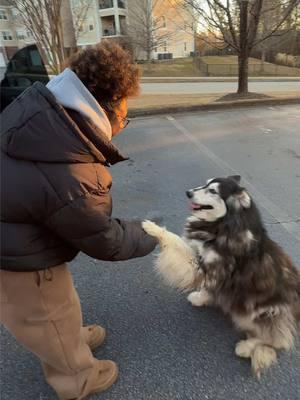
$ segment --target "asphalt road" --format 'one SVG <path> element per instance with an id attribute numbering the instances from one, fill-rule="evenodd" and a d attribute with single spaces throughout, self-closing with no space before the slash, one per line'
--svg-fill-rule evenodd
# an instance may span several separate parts
<path id="1" fill-rule="evenodd" d="M 81 299 L 85 323 L 102 323 L 109 330 L 106 344 L 94 353 L 99 358 L 111 358 L 120 364 L 120 377 L 116 385 L 103 395 L 94 396 L 93 399 L 110 400 L 294 400 L 300 399 L 300 344 L 294 352 L 280 354 L 278 364 L 274 366 L 258 382 L 251 374 L 249 362 L 234 356 L 234 345 L 242 336 L 233 327 L 230 321 L 217 310 L 209 308 L 201 309 L 194 308 L 187 303 L 185 296 L 165 286 L 152 270 L 153 254 L 144 258 L 118 263 L 100 262 L 81 255 L 71 264 L 74 280 Z M 113 176 L 114 216 L 130 218 L 149 218 L 161 215 L 167 228 L 180 233 L 188 213 L 184 190 L 202 184 L 207 178 L 235 173 L 241 173 L 245 185 L 254 196 L 258 203 L 271 236 L 281 244 L 300 266 L 300 133 L 300 106 L 278 106 L 167 116 L 135 120 L 130 127 L 116 140 L 119 148 L 132 159 L 112 167 Z M 57 397 L 44 382 L 39 364 L 35 357 L 23 350 L 6 331 L 2 329 L 1 342 L 1 400 L 53 400 Z"/>
<path id="2" fill-rule="evenodd" d="M 142 83 L 142 94 L 166 94 L 168 93 L 173 94 L 177 93 L 180 94 L 215 93 L 222 93 L 235 92 L 237 89 L 237 82 L 190 82 L 176 83 L 166 82 L 164 83 Z M 300 96 L 300 81 L 298 80 L 294 82 L 283 82 L 279 81 L 271 82 L 264 81 L 256 82 L 249 82 L 249 91 L 254 92 L 262 93 L 269 92 L 293 92 L 297 91 Z"/>

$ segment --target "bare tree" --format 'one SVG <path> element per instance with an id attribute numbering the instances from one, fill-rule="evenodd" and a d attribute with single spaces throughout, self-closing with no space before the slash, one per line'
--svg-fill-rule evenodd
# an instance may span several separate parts
<path id="1" fill-rule="evenodd" d="M 238 57 L 239 70 L 238 83 L 238 95 L 246 95 L 248 92 L 248 59 L 253 48 L 273 36 L 282 34 L 282 29 L 291 15 L 300 4 L 300 0 L 278 0 L 270 2 L 264 0 L 184 0 L 185 4 L 194 9 L 198 16 L 199 21 L 214 38 L 216 43 L 224 44 L 236 50 Z M 278 17 L 268 21 L 268 26 L 265 25 L 263 29 L 261 24 L 264 15 L 271 12 L 275 13 Z"/>
<path id="2" fill-rule="evenodd" d="M 8 0 L 9 4 L 19 11 L 18 18 L 23 23 L 27 30 L 31 32 L 42 57 L 43 57 L 45 64 L 49 66 L 50 70 L 53 74 L 59 73 L 62 69 L 64 64 L 64 60 L 69 56 L 72 51 L 76 51 L 77 45 L 76 31 L 75 27 L 80 25 L 85 18 L 89 8 L 94 0 L 72 0 L 75 4 L 74 11 L 69 0 Z"/>
<path id="3" fill-rule="evenodd" d="M 128 0 L 128 8 L 130 11 L 130 23 L 127 29 L 127 34 L 133 46 L 139 50 L 141 50 L 146 54 L 146 58 L 149 63 L 151 60 L 153 51 L 159 47 L 165 46 L 166 41 L 175 33 L 169 31 L 166 27 L 166 22 L 163 16 L 157 16 L 160 6 L 161 0 Z"/>
<path id="4" fill-rule="evenodd" d="M 27 30 L 31 32 L 42 56 L 53 74 L 57 74 L 61 70 L 65 56 L 65 53 L 63 41 L 63 32 L 61 14 L 61 6 L 62 0 L 9 0 L 9 3 L 18 10 L 20 19 L 25 26 Z"/>
<path id="5" fill-rule="evenodd" d="M 72 4 L 73 23 L 75 34 L 75 38 L 78 39 L 78 38 L 82 33 L 84 27 L 84 23 L 88 14 L 88 13 L 92 6 L 94 2 L 94 0 L 71 0 Z"/>

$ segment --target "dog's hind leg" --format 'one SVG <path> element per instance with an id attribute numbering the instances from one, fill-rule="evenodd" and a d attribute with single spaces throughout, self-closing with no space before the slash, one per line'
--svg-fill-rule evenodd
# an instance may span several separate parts
<path id="1" fill-rule="evenodd" d="M 277 356 L 275 349 L 269 346 L 263 344 L 259 344 L 261 345 L 256 346 L 251 355 L 251 362 L 252 370 L 255 375 L 259 379 L 262 371 L 268 368 L 274 363 L 276 362 Z"/>
<path id="2" fill-rule="evenodd" d="M 253 373 L 260 379 L 261 372 L 269 367 L 276 361 L 277 357 L 276 352 L 274 348 L 263 343 L 262 339 L 256 338 L 250 338 L 252 339 L 243 340 L 237 343 L 235 350 L 236 355 L 243 358 L 251 358 L 251 364 Z"/>
<path id="3" fill-rule="evenodd" d="M 256 347 L 257 346 L 263 343 L 260 339 L 256 338 L 249 338 L 251 339 L 243 340 L 239 341 L 236 345 L 235 349 L 235 353 L 238 357 L 245 358 L 251 358 L 251 356 Z"/>
<path id="4" fill-rule="evenodd" d="M 296 333 L 296 328 L 295 321 L 289 308 L 290 307 L 282 307 L 277 310 L 272 307 L 266 311 L 263 309 L 258 310 L 255 316 L 255 320 L 248 319 L 248 330 L 253 332 L 253 337 L 238 342 L 235 349 L 235 353 L 240 357 L 251 358 L 252 369 L 255 375 L 259 378 L 263 370 L 267 368 L 276 361 L 277 357 L 276 350 L 288 350 L 293 347 Z M 245 319 L 234 320 L 241 329 L 245 331 Z M 241 325 L 244 321 L 244 326 Z"/>

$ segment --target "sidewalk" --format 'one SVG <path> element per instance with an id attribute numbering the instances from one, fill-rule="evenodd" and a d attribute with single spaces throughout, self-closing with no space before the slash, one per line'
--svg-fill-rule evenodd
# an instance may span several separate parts
<path id="1" fill-rule="evenodd" d="M 129 116 L 134 117 L 172 113 L 205 110 L 215 110 L 227 108 L 247 106 L 287 104 L 300 104 L 300 93 L 296 91 L 294 92 L 268 92 L 264 94 L 270 97 L 269 98 L 261 99 L 248 99 L 229 101 L 217 101 L 220 97 L 224 96 L 224 93 L 204 94 L 175 94 L 177 95 L 163 94 L 158 95 L 156 94 L 143 95 L 137 98 L 129 100 Z"/>

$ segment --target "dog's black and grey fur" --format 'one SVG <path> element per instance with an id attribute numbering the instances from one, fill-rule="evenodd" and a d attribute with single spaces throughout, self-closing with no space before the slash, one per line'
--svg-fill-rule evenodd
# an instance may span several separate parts
<path id="1" fill-rule="evenodd" d="M 194 290 L 187 298 L 195 306 L 215 305 L 221 308 L 225 313 L 230 315 L 236 326 L 247 334 L 247 339 L 236 344 L 236 354 L 241 357 L 251 358 L 252 367 L 257 376 L 276 360 L 276 350 L 287 350 L 293 347 L 297 332 L 297 323 L 300 319 L 300 273 L 289 257 L 275 242 L 270 239 L 263 225 L 259 211 L 248 193 L 240 184 L 240 177 L 235 176 L 226 178 L 214 178 L 205 185 L 186 192 L 191 201 L 193 212 L 187 221 L 182 238 L 148 221 L 144 221 L 144 229 L 150 234 L 157 237 L 161 245 L 161 251 L 157 260 L 157 269 L 170 284 L 179 288 Z"/>

